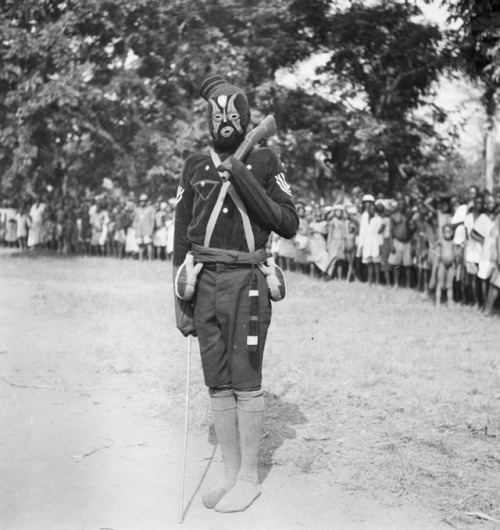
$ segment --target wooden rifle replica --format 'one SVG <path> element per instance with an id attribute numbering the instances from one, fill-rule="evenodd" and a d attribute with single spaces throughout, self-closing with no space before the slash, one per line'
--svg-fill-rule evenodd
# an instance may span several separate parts
<path id="1" fill-rule="evenodd" d="M 237 149 L 233 156 L 238 160 L 243 161 L 253 148 L 264 139 L 268 138 L 273 135 L 276 134 L 277 130 L 274 116 L 269 115 L 262 120 L 259 124 L 246 135 L 243 141 Z M 220 173 L 222 181 L 226 181 L 230 178 L 230 174 L 227 170 Z"/>

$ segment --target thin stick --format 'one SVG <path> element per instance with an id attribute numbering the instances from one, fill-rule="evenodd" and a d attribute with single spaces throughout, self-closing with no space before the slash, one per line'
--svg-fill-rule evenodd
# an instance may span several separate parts
<path id="1" fill-rule="evenodd" d="M 3 376 L 0 376 L 0 379 L 3 380 L 10 385 L 19 388 L 27 388 L 44 390 L 65 391 L 64 389 L 60 388 L 42 385 L 24 385 L 19 383 L 13 382 L 9 380 Z"/>
<path id="2" fill-rule="evenodd" d="M 105 390 L 117 390 L 122 389 L 127 387 L 98 387 L 79 389 L 66 389 L 62 388 L 43 385 L 26 385 L 15 382 L 9 380 L 3 376 L 0 376 L 0 379 L 4 381 L 10 385 L 14 387 L 21 388 L 33 389 L 44 390 L 50 390 L 64 392 L 77 392 L 83 393 L 92 391 Z"/>
<path id="3" fill-rule="evenodd" d="M 190 377 L 191 344 L 191 335 L 188 335 L 187 348 L 187 367 L 186 384 L 185 407 L 185 417 L 184 440 L 184 444 L 182 464 L 181 483 L 179 515 L 179 523 L 183 524 L 184 508 L 184 496 L 185 474 L 187 450 L 189 419 L 189 399 Z"/>

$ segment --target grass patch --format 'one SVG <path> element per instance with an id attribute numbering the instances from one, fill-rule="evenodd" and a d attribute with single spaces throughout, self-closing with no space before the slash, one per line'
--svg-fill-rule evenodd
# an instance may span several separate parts
<path id="1" fill-rule="evenodd" d="M 500 325 L 498 319 L 485 319 L 468 307 L 436 309 L 415 292 L 332 281 L 327 284 L 296 274 L 288 274 L 289 295 L 283 303 L 275 304 L 264 364 L 264 385 L 266 404 L 261 464 L 287 466 L 301 474 L 329 469 L 333 479 L 348 489 L 363 490 L 387 503 L 404 498 L 441 510 L 444 519 L 457 529 L 478 525 L 492 529 L 500 518 L 500 380 L 499 363 Z M 109 403 L 132 410 L 143 421 L 183 424 L 187 342 L 174 326 L 170 264 L 91 258 L 58 259 L 52 256 L 1 256 L 4 311 L 11 315 L 9 322 L 24 322 L 14 343 L 19 355 L 29 348 L 36 348 L 40 360 L 27 377 L 59 386 L 68 385 L 115 386 L 119 389 Z M 203 431 L 210 427 L 210 412 L 195 340 L 192 354 L 191 399 L 191 427 Z"/>

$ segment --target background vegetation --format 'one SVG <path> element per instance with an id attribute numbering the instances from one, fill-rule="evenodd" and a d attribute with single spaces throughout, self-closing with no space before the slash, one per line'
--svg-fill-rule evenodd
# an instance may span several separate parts
<path id="1" fill-rule="evenodd" d="M 281 0 L 277 2 L 225 0 L 87 0 L 4 0 L 0 1 L 0 192 L 3 196 L 42 191 L 49 185 L 75 195 L 83 188 L 97 189 L 106 177 L 123 189 L 173 196 L 183 159 L 189 151 L 207 147 L 204 103 L 198 96 L 198 86 L 204 75 L 214 70 L 245 87 L 253 108 L 255 122 L 268 112 L 276 115 L 280 134 L 273 141 L 287 166 L 291 182 L 298 193 L 327 197 L 333 189 L 362 185 L 374 191 L 392 192 L 412 185 L 424 191 L 460 186 L 476 174 L 491 188 L 495 181 L 494 142 L 500 71 L 500 1 L 444 0 L 452 23 L 446 32 L 423 18 L 416 2 L 389 0 L 373 2 L 329 0 Z M 462 71 L 480 86 L 487 118 L 484 162 L 479 170 L 469 167 L 460 153 L 457 131 L 446 127 L 446 113 L 435 104 L 436 83 L 443 76 L 454 76 Z M 320 54 L 328 56 L 314 91 L 281 86 L 275 82 L 276 74 Z M 314 157 L 322 147 L 330 168 L 322 172 Z"/>

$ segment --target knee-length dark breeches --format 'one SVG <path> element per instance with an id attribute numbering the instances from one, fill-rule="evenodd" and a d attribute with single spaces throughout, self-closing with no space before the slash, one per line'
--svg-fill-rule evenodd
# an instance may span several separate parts
<path id="1" fill-rule="evenodd" d="M 261 385 L 263 352 L 268 329 L 271 318 L 271 308 L 265 276 L 257 266 L 240 266 L 221 264 L 212 264 L 204 266 L 198 278 L 196 297 L 194 304 L 194 323 L 199 342 L 205 384 L 209 387 L 229 385 L 241 390 L 253 388 Z M 258 345 L 255 352 L 249 352 L 247 341 L 249 326 L 250 307 L 249 292 L 253 273 L 256 277 L 259 301 L 258 328 Z"/>

